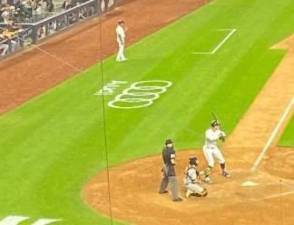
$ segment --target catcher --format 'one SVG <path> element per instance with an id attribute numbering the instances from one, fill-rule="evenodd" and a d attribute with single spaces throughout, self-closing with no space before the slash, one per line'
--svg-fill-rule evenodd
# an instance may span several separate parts
<path id="1" fill-rule="evenodd" d="M 207 190 L 200 185 L 201 181 L 200 179 L 199 172 L 197 169 L 198 163 L 198 161 L 196 157 L 193 157 L 189 158 L 189 163 L 185 171 L 185 177 L 184 182 L 186 190 L 186 197 L 188 198 L 191 196 L 202 197 L 206 197 L 208 193 Z"/>

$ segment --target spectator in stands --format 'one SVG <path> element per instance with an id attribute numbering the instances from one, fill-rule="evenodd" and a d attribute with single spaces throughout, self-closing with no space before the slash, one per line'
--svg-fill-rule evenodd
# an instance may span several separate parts
<path id="1" fill-rule="evenodd" d="M 8 51 L 13 52 L 17 49 L 20 43 L 19 36 L 17 35 L 23 30 L 12 21 L 9 21 L 6 28 L 2 28 L 0 32 L 0 52 L 1 56 L 2 56 L 6 55 Z M 10 44 L 10 48 L 9 50 L 9 46 Z"/>
<path id="2" fill-rule="evenodd" d="M 33 17 L 37 20 L 41 17 L 42 11 L 42 5 L 41 1 L 37 0 L 32 0 L 33 13 Z"/>
<path id="3" fill-rule="evenodd" d="M 25 21 L 30 18 L 32 18 L 33 11 L 32 7 L 32 3 L 31 0 L 22 0 L 19 4 L 18 8 L 19 10 L 19 15 L 21 19 Z"/>
<path id="4" fill-rule="evenodd" d="M 11 9 L 9 5 L 4 5 L 6 6 L 2 7 L 1 14 L 2 19 L 4 23 L 8 23 L 9 20 L 11 16 L 11 12 L 12 8 Z"/>
<path id="5" fill-rule="evenodd" d="M 6 28 L 9 32 L 18 33 L 22 31 L 23 30 L 20 26 L 15 23 L 15 21 L 11 20 L 10 20 L 7 25 L 7 28 Z"/>
<path id="6" fill-rule="evenodd" d="M 41 25 L 43 26 L 39 27 L 37 33 L 38 39 L 42 39 L 46 37 L 46 29 L 45 25 Z"/>
<path id="7" fill-rule="evenodd" d="M 5 10 L 4 4 L 0 4 L 0 22 L 3 22 L 3 19 L 2 14 Z"/>
<path id="8" fill-rule="evenodd" d="M 53 21 L 49 23 L 48 28 L 48 33 L 51 34 L 55 33 L 57 29 L 57 22 L 55 21 Z"/>
<path id="9" fill-rule="evenodd" d="M 53 12 L 54 10 L 54 4 L 52 0 L 45 0 L 46 4 L 46 7 L 48 12 Z"/>
<path id="10" fill-rule="evenodd" d="M 12 6 L 11 6 L 7 4 L 1 6 L 0 13 L 1 17 L 3 22 L 6 23 L 10 20 L 15 20 L 19 22 L 24 22 L 28 19 L 32 17 L 32 4 L 31 0 L 19 0 Z"/>
<path id="11" fill-rule="evenodd" d="M 104 0 L 104 11 L 107 12 L 108 11 L 109 1 L 110 0 Z"/>
<path id="12" fill-rule="evenodd" d="M 73 7 L 74 6 L 72 0 L 65 0 L 62 5 L 62 9 L 67 10 Z"/>
<path id="13" fill-rule="evenodd" d="M 22 28 L 17 25 L 16 25 L 14 21 L 9 21 L 9 22 L 6 29 L 3 31 L 3 35 L 8 39 L 10 40 L 11 50 L 12 53 L 14 51 L 19 47 L 20 43 L 19 34 L 22 30 Z"/>
<path id="14" fill-rule="evenodd" d="M 1 29 L 0 31 L 0 54 L 1 56 L 5 56 L 7 53 L 9 49 L 8 39 L 3 35 L 3 31 Z"/>

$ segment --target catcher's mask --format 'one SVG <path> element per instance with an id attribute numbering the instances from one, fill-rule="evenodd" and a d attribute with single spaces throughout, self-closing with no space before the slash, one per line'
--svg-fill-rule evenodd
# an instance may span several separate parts
<path id="1" fill-rule="evenodd" d="M 189 163 L 190 165 L 194 165 L 197 166 L 199 162 L 197 158 L 198 157 L 193 156 L 189 158 Z"/>

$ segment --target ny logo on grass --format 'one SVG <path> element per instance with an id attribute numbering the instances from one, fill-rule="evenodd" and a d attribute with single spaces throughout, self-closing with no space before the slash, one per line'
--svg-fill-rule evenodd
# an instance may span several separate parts
<path id="1" fill-rule="evenodd" d="M 12 215 L 14 216 L 8 216 L 0 220 L 0 225 L 21 225 L 19 224 L 25 221 L 30 220 L 30 217 L 22 216 L 18 216 Z M 32 222 L 32 224 L 30 225 L 46 225 L 55 223 L 61 221 L 61 219 L 54 219 L 42 218 Z"/>

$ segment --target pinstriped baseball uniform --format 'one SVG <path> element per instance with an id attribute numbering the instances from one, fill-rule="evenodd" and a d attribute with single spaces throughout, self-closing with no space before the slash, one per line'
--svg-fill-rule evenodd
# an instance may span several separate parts
<path id="1" fill-rule="evenodd" d="M 221 164 L 225 163 L 225 159 L 224 159 L 223 155 L 217 145 L 217 143 L 218 139 L 222 136 L 225 136 L 225 133 L 223 131 L 219 130 L 214 130 L 211 128 L 210 128 L 206 131 L 205 136 L 205 144 L 203 147 L 203 152 L 206 159 L 210 167 L 214 167 L 215 159 Z"/>

